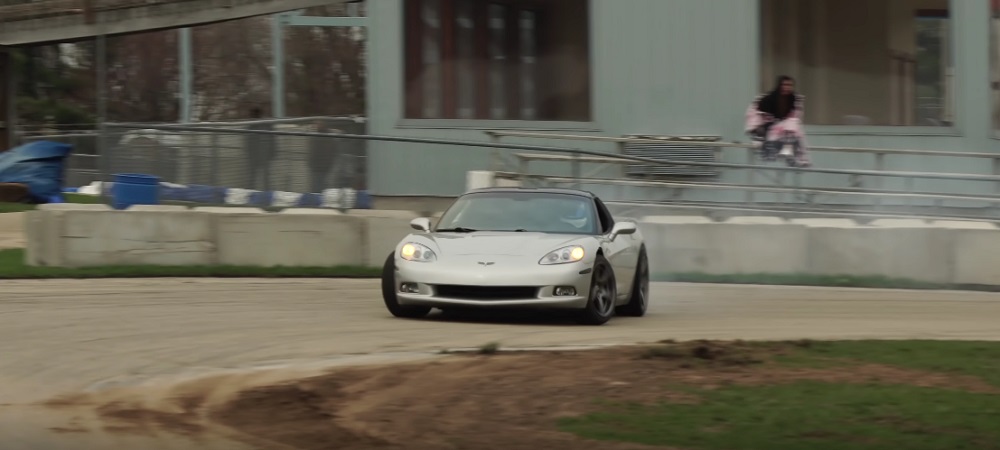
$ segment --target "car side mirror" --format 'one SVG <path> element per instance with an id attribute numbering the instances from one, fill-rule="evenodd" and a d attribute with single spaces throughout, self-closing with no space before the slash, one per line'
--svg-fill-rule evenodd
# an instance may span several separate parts
<path id="1" fill-rule="evenodd" d="M 620 235 L 630 235 L 636 233 L 637 227 L 635 223 L 631 222 L 619 222 L 614 225 L 610 234 L 610 238 L 613 240 Z"/>
<path id="2" fill-rule="evenodd" d="M 426 232 L 430 231 L 431 225 L 431 219 L 424 217 L 413 219 L 410 223 L 411 228 L 420 231 Z"/>

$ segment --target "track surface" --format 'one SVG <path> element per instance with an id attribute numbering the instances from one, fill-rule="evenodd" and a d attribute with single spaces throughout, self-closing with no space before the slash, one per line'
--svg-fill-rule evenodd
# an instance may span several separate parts
<path id="1" fill-rule="evenodd" d="M 314 363 L 348 355 L 436 351 L 444 348 L 475 347 L 492 341 L 511 347 L 630 343 L 668 339 L 926 338 L 1000 340 L 1000 295 L 981 293 L 677 284 L 653 284 L 650 312 L 645 318 L 617 318 L 603 327 L 585 327 L 555 317 L 542 320 L 456 320 L 433 316 L 426 320 L 395 320 L 383 309 L 376 280 L 140 279 L 134 280 L 77 280 L 3 281 L 0 288 L 0 433 L 7 449 L 60 449 L 103 448 L 111 442 L 94 436 L 49 432 L 48 428 L 64 426 L 37 407 L 24 406 L 64 394 L 173 377 L 193 376 L 218 369 L 239 369 L 274 363 Z M 159 448 L 134 436 L 112 441 L 135 448 Z"/>

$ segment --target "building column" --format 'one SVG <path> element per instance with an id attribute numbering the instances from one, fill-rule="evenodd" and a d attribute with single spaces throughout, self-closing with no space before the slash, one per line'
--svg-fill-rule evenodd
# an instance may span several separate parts
<path id="1" fill-rule="evenodd" d="M 14 146 L 14 135 L 15 119 L 16 115 L 14 109 L 14 88 L 15 84 L 13 66 L 13 59 L 10 53 L 6 50 L 0 49 L 0 151 L 4 151 Z"/>

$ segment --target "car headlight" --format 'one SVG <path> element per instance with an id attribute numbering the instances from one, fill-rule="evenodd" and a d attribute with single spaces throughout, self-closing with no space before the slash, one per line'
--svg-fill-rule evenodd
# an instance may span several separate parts
<path id="1" fill-rule="evenodd" d="M 539 264 L 546 265 L 561 264 L 577 262 L 583 259 L 585 255 L 585 251 L 583 247 L 579 246 L 568 246 L 551 252 L 545 255 L 539 262 Z"/>
<path id="2" fill-rule="evenodd" d="M 419 262 L 430 262 L 436 260 L 436 254 L 430 249 L 422 244 L 414 243 L 407 243 L 400 249 L 400 256 L 405 260 Z"/>

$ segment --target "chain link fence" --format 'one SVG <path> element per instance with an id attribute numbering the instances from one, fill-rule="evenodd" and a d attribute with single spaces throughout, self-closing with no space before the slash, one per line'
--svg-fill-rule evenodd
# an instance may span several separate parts
<path id="1" fill-rule="evenodd" d="M 337 134 L 367 134 L 367 124 L 363 118 L 349 117 L 310 117 L 292 119 L 192 124 L 217 129 L 209 132 L 175 131 L 106 127 L 103 131 L 67 134 L 35 134 L 24 137 L 24 141 L 50 140 L 72 144 L 75 153 L 67 160 L 66 187 L 80 187 L 103 181 L 113 181 L 113 174 L 136 173 L 155 176 L 168 185 L 193 186 L 268 192 L 285 192 L 303 194 L 317 194 L 329 189 L 350 189 L 361 192 L 366 189 L 367 140 L 337 139 Z M 308 132 L 329 134 L 323 137 L 256 134 L 251 130 Z M 219 128 L 228 129 L 232 132 L 217 132 Z"/>

